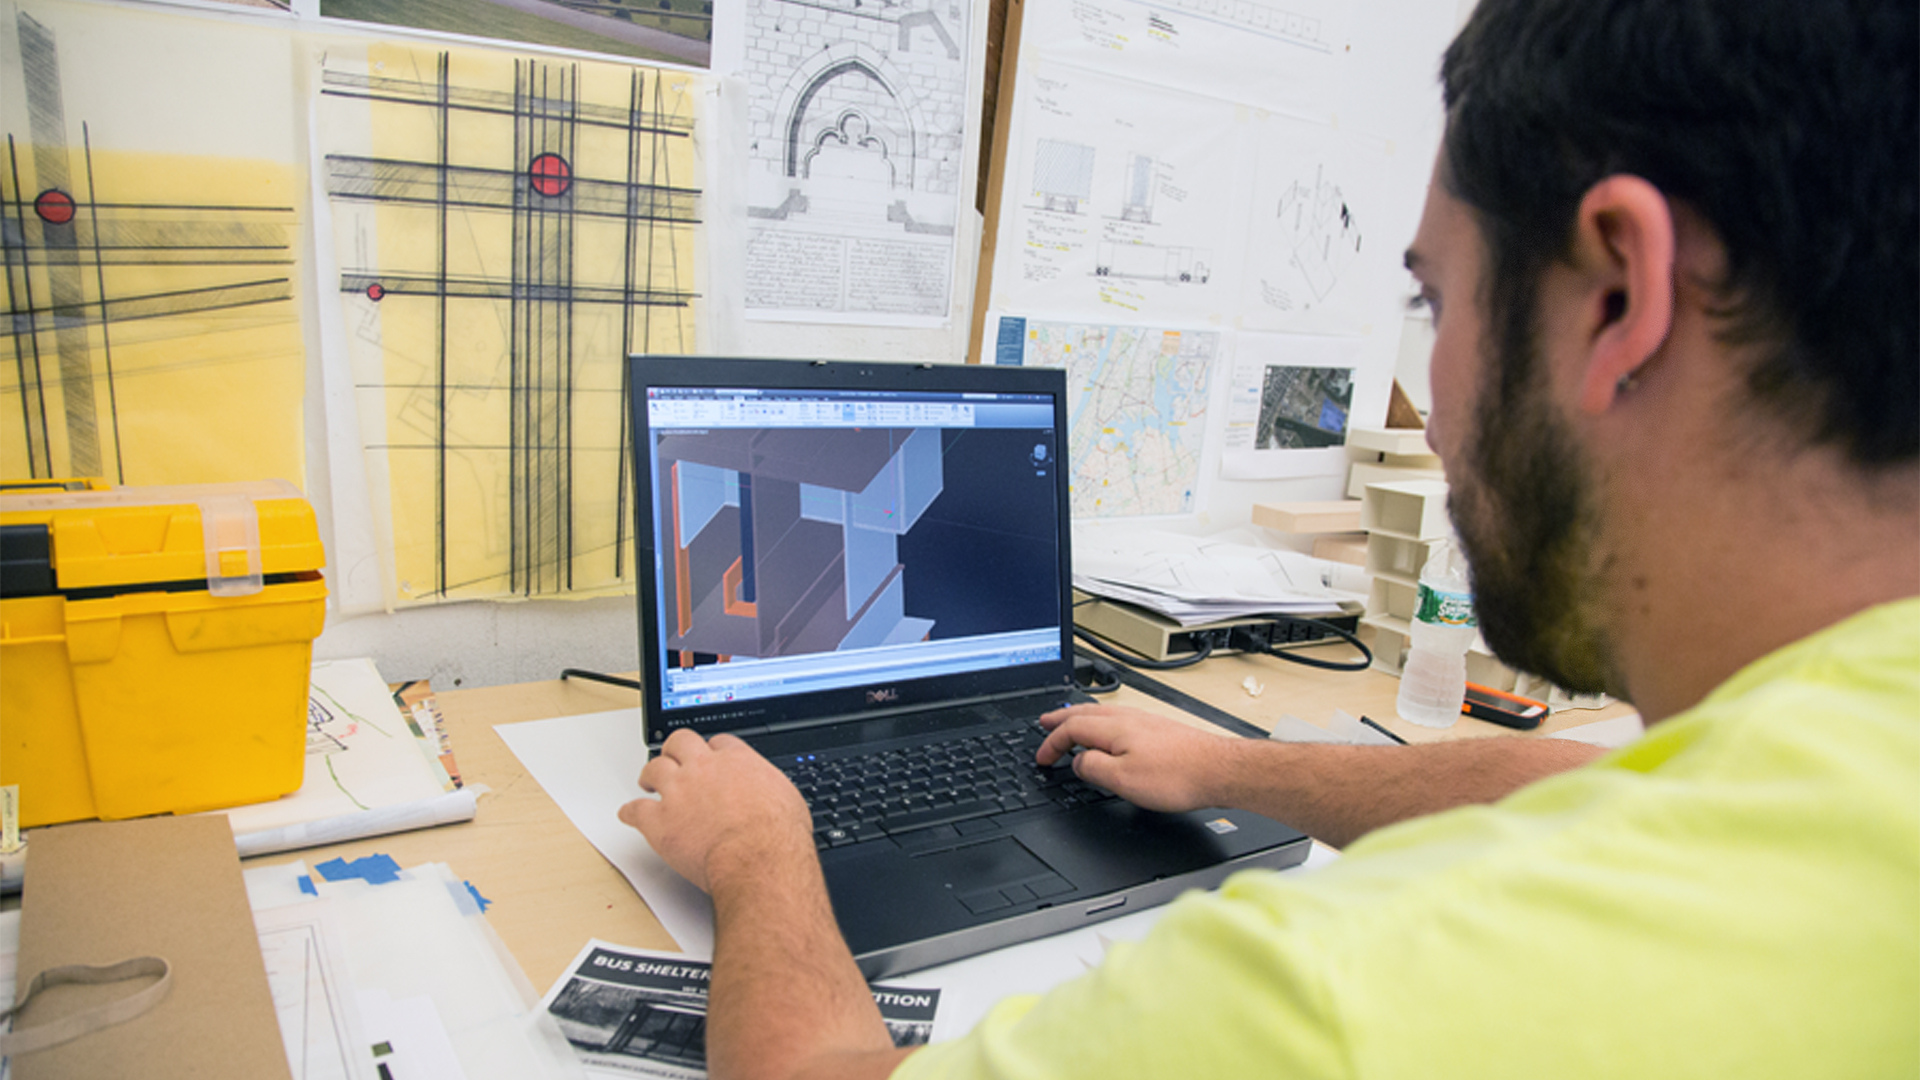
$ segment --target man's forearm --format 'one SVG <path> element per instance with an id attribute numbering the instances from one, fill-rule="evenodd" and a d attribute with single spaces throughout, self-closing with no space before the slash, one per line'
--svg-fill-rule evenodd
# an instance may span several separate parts
<path id="1" fill-rule="evenodd" d="M 885 1078 L 906 1052 L 894 1048 L 869 990 L 838 931 L 814 850 L 773 838 L 717 857 L 711 869 L 717 943 L 706 1030 L 709 1073 L 718 1080 L 809 1077 Z"/>
<path id="2" fill-rule="evenodd" d="M 1233 743 L 1212 793 L 1220 804 L 1248 809 L 1285 822 L 1332 846 L 1344 846 L 1376 828 L 1457 806 L 1495 801 L 1533 781 L 1583 765 L 1605 752 L 1591 745 L 1555 739 L 1496 737 L 1394 747 L 1355 746 L 1246 740 Z"/>

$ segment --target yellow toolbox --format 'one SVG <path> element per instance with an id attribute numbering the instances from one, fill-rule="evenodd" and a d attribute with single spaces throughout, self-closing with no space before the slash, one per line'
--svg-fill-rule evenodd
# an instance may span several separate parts
<path id="1" fill-rule="evenodd" d="M 92 818 L 114 819 L 211 809 L 273 799 L 300 788 L 303 774 L 312 643 L 324 623 L 323 555 L 312 509 L 295 487 L 282 481 L 187 486 L 110 488 L 96 480 L 0 483 L 0 785 L 18 785 L 21 825 L 30 826 Z"/>

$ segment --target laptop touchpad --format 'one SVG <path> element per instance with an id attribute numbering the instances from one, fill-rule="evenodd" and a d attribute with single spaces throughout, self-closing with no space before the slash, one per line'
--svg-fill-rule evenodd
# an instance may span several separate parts
<path id="1" fill-rule="evenodd" d="M 916 870 L 937 877 L 963 905 L 976 914 L 1070 892 L 1076 887 L 1018 841 L 1009 837 L 915 858 Z"/>

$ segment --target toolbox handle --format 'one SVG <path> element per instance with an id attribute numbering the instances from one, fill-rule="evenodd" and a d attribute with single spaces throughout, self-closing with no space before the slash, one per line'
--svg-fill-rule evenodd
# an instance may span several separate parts
<path id="1" fill-rule="evenodd" d="M 263 591 L 264 585 L 258 517 L 253 500 L 247 496 L 235 494 L 210 494 L 199 498 L 209 594 L 221 597 L 249 596 Z M 244 572 L 226 573 L 228 569 L 239 570 L 238 559 L 227 559 L 229 555 L 244 556 Z"/>

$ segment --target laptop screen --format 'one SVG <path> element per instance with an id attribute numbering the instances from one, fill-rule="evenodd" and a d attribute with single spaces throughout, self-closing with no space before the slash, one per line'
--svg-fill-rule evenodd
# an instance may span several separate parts
<path id="1" fill-rule="evenodd" d="M 647 684 L 649 742 L 685 725 L 709 733 L 794 723 L 1065 682 L 1069 665 L 1065 485 L 1058 457 L 1064 414 L 1061 373 L 1036 369 L 637 356 L 633 361 L 643 666 Z"/>

